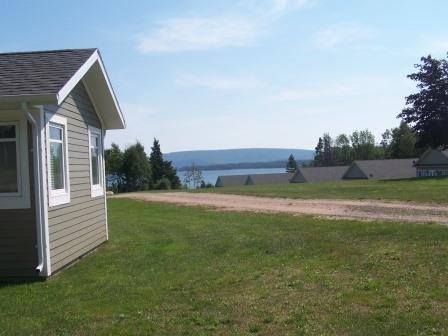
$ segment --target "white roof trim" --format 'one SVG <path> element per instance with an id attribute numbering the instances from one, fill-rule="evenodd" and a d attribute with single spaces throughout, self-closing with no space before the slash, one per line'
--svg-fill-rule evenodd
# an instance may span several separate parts
<path id="1" fill-rule="evenodd" d="M 57 94 L 58 106 L 63 102 L 78 83 L 84 76 L 91 67 L 99 58 L 98 51 L 97 53 L 97 49 L 80 68 L 76 72 L 59 91 Z"/>
<path id="2" fill-rule="evenodd" d="M 59 91 L 56 96 L 58 105 L 62 104 L 62 103 L 67 97 L 74 88 L 84 77 L 97 61 L 101 71 L 106 85 L 109 91 L 113 101 L 113 104 L 124 128 L 126 124 L 124 119 L 123 114 L 117 100 L 113 89 L 98 50 L 95 50 L 92 54 L 87 60 L 76 72 Z M 102 116 L 100 117 L 104 118 L 107 116 Z M 97 113 L 101 113 L 98 110 Z"/>

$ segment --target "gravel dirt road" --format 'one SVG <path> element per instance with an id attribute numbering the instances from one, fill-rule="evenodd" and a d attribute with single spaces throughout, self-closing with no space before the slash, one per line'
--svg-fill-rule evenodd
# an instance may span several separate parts
<path id="1" fill-rule="evenodd" d="M 112 197 L 134 199 L 151 202 L 159 202 L 190 206 L 197 206 L 208 207 L 221 210 L 272 213 L 283 213 L 302 214 L 335 218 L 405 221 L 420 222 L 435 222 L 448 225 L 448 206 L 442 205 L 412 203 L 404 202 L 368 200 L 345 200 L 313 199 L 309 200 L 301 199 L 271 198 L 235 195 L 230 195 L 206 193 L 172 192 L 161 193 L 139 192 L 135 193 L 120 194 Z"/>

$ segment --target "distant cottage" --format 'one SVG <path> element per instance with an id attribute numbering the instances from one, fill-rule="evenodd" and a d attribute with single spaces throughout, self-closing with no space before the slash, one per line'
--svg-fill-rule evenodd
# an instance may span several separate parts
<path id="1" fill-rule="evenodd" d="M 37 52 L 0 53 L 0 277 L 47 277 L 108 240 L 104 161 L 104 137 L 107 130 L 125 128 L 124 119 L 107 74 L 98 49 L 80 49 Z"/>
<path id="2" fill-rule="evenodd" d="M 385 160 L 357 160 L 353 162 L 344 175 L 342 179 L 399 179 L 415 177 L 416 175 L 416 170 L 413 163 L 418 159 L 387 159 Z"/>
<path id="3" fill-rule="evenodd" d="M 241 186 L 246 184 L 248 177 L 248 175 L 225 175 L 223 176 L 218 176 L 217 180 L 215 184 L 216 187 L 222 187 L 237 186 Z"/>
<path id="4" fill-rule="evenodd" d="M 246 183 L 248 185 L 256 185 L 277 184 L 289 184 L 293 176 L 293 173 L 273 173 L 271 174 L 257 174 L 249 175 L 247 180 Z"/>
<path id="5" fill-rule="evenodd" d="M 415 164 L 417 175 L 417 177 L 444 176 L 448 176 L 448 150 L 434 149 L 429 149 L 417 160 Z"/>
<path id="6" fill-rule="evenodd" d="M 299 167 L 292 178 L 290 183 L 320 182 L 333 181 L 341 180 L 343 176 L 346 172 L 349 166 L 333 166 L 329 167 Z"/>

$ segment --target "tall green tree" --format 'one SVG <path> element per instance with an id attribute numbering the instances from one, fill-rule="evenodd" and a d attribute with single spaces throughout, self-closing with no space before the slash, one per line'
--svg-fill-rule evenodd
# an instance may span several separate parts
<path id="1" fill-rule="evenodd" d="M 351 163 L 352 161 L 352 151 L 349 137 L 345 134 L 340 134 L 335 138 L 334 147 L 334 161 L 336 165 L 347 165 Z"/>
<path id="2" fill-rule="evenodd" d="M 323 164 L 324 157 L 323 156 L 323 151 L 324 147 L 323 145 L 323 141 L 321 137 L 319 137 L 318 143 L 315 148 L 314 161 L 314 165 L 317 166 L 322 166 Z"/>
<path id="3" fill-rule="evenodd" d="M 360 131 L 354 131 L 350 137 L 352 145 L 354 157 L 355 160 L 367 160 L 374 159 L 376 150 L 375 149 L 375 137 L 368 129 Z"/>
<path id="4" fill-rule="evenodd" d="M 407 77 L 416 82 L 419 92 L 410 95 L 406 97 L 406 106 L 398 116 L 411 125 L 413 130 L 417 134 L 418 144 L 420 147 L 429 146 L 433 148 L 442 147 L 448 148 L 448 63 L 447 59 L 436 59 L 430 56 L 420 58 L 422 63 L 414 65 L 418 71 L 407 76 Z"/>
<path id="5" fill-rule="evenodd" d="M 157 181 L 164 177 L 164 173 L 165 167 L 163 158 L 163 154 L 162 154 L 159 141 L 156 139 L 154 139 L 150 154 L 149 161 L 151 165 L 152 175 L 152 181 L 156 182 Z"/>
<path id="6" fill-rule="evenodd" d="M 151 167 L 147 156 L 144 149 L 144 146 L 137 142 L 136 144 L 129 147 L 124 151 L 123 158 L 123 174 L 125 179 L 127 191 L 132 191 L 145 190 L 149 189 L 152 184 L 151 171 Z"/>
<path id="7" fill-rule="evenodd" d="M 176 169 L 172 166 L 172 162 L 163 159 L 163 154 L 161 150 L 160 144 L 158 140 L 154 138 L 153 145 L 151 151 L 149 160 L 151 165 L 152 175 L 152 180 L 154 185 L 161 186 L 166 186 L 166 181 L 163 183 L 158 183 L 163 179 L 167 179 L 170 183 L 169 188 L 174 189 L 180 188 L 180 180 L 177 174 Z"/>
<path id="8" fill-rule="evenodd" d="M 108 189 L 112 189 L 115 193 L 123 190 L 125 182 L 124 183 L 123 166 L 123 153 L 117 144 L 112 143 L 111 148 L 105 150 L 105 168 L 107 185 Z"/>
<path id="9" fill-rule="evenodd" d="M 323 136 L 323 165 L 326 166 L 331 166 L 334 164 L 333 159 L 333 141 L 329 133 L 324 133 Z"/>
<path id="10" fill-rule="evenodd" d="M 287 161 L 286 168 L 286 172 L 290 173 L 294 173 L 297 169 L 297 163 L 293 155 L 291 154 L 288 159 Z"/>
<path id="11" fill-rule="evenodd" d="M 394 129 L 392 133 L 393 133 L 393 139 L 391 145 L 391 158 L 411 158 L 415 156 L 416 137 L 412 130 L 406 123 L 402 122 L 399 127 Z"/>

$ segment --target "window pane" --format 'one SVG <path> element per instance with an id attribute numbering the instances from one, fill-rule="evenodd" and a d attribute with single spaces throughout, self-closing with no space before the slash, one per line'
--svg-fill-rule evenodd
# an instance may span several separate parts
<path id="1" fill-rule="evenodd" d="M 62 129 L 58 127 L 50 126 L 50 139 L 57 140 L 62 140 Z"/>
<path id="2" fill-rule="evenodd" d="M 52 190 L 64 189 L 64 183 L 63 160 L 63 147 L 61 143 L 56 143 L 52 142 L 50 145 L 50 158 L 51 186 Z"/>
<path id="3" fill-rule="evenodd" d="M 17 161 L 16 144 L 15 140 L 10 142 L 0 142 L 0 193 L 13 193 L 18 192 L 17 165 Z"/>
<path id="4" fill-rule="evenodd" d="M 3 139 L 8 138 L 14 138 L 16 137 L 16 133 L 15 126 L 13 125 L 0 125 L 0 139 L 3 138 Z"/>
<path id="5" fill-rule="evenodd" d="M 99 171 L 99 157 L 98 148 L 91 148 L 91 157 L 92 163 L 91 161 L 92 172 L 91 170 L 92 178 L 92 184 L 94 185 L 98 185 L 100 184 L 99 177 L 100 176 Z"/>

